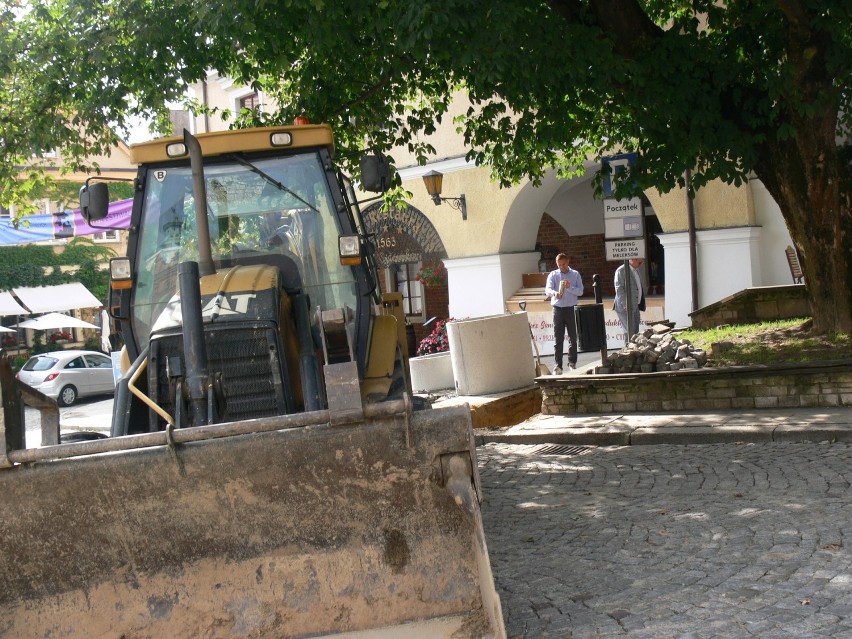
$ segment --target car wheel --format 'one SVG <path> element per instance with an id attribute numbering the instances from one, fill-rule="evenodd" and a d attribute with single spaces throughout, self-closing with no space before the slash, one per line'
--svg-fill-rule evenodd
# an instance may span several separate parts
<path id="1" fill-rule="evenodd" d="M 58 396 L 57 401 L 60 406 L 71 406 L 76 400 L 78 396 L 77 389 L 72 385 L 68 385 L 62 388 Z"/>

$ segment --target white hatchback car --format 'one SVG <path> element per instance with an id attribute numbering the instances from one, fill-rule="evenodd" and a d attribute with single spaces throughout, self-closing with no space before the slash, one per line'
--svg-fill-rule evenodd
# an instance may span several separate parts
<path id="1" fill-rule="evenodd" d="M 44 353 L 31 357 L 17 374 L 17 379 L 48 396 L 55 399 L 60 406 L 70 406 L 80 397 L 114 393 L 115 383 L 111 358 L 99 352 L 77 350 L 66 350 Z"/>

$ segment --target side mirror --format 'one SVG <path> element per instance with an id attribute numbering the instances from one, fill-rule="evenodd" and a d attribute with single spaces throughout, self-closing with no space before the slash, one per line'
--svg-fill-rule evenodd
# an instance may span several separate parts
<path id="1" fill-rule="evenodd" d="M 391 187 L 391 172 L 389 163 L 387 157 L 379 154 L 362 156 L 360 163 L 362 188 L 367 191 L 374 192 L 385 192 Z"/>
<path id="2" fill-rule="evenodd" d="M 101 220 L 107 217 L 110 200 L 109 189 L 107 184 L 103 182 L 92 182 L 94 183 L 84 185 L 80 191 L 80 206 L 83 217 L 89 222 Z"/>

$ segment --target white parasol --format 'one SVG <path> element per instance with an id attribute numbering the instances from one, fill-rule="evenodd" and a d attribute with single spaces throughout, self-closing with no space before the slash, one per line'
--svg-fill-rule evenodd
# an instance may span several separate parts
<path id="1" fill-rule="evenodd" d="M 17 324 L 17 328 L 27 328 L 35 330 L 43 330 L 67 328 L 83 328 L 100 329 L 95 325 L 75 317 L 58 313 L 49 313 L 38 317 L 26 320 Z"/>

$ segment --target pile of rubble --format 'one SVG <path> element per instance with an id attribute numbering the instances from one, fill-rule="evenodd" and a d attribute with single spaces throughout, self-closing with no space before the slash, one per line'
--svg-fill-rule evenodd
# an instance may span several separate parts
<path id="1" fill-rule="evenodd" d="M 626 347 L 608 356 L 607 366 L 598 370 L 599 373 L 606 374 L 670 371 L 685 369 L 694 369 L 704 366 L 707 361 L 707 355 L 705 351 L 696 348 L 686 339 L 678 340 L 673 332 L 673 323 L 659 322 L 642 333 L 634 335 Z"/>

